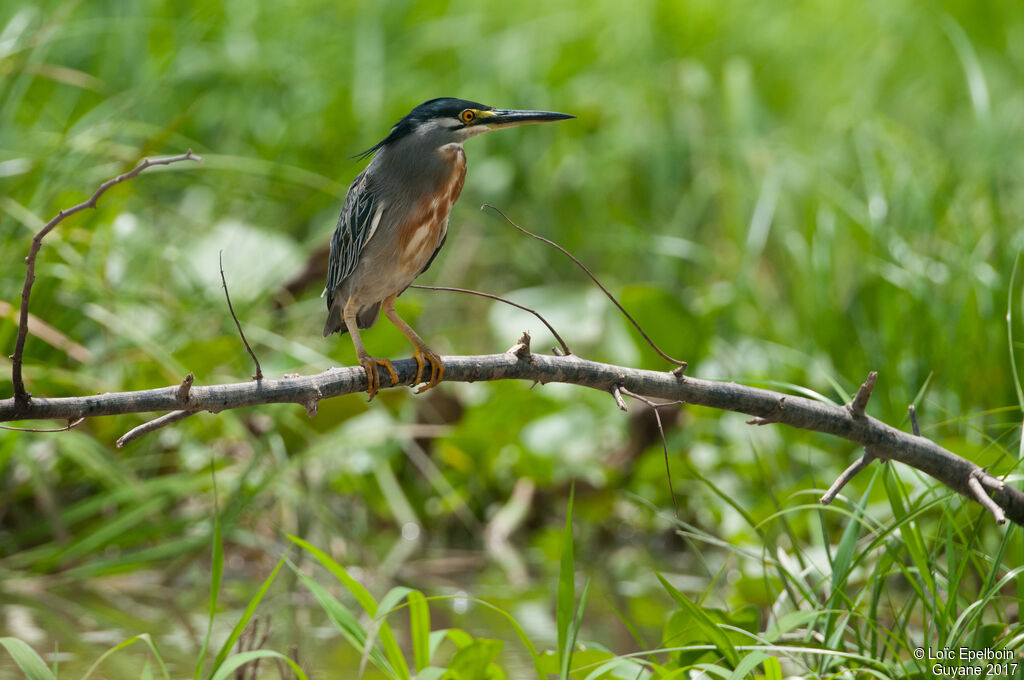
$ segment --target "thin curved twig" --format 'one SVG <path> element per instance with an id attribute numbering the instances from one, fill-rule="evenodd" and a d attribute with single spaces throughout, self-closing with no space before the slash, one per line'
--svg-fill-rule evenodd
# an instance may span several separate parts
<path id="1" fill-rule="evenodd" d="M 247 351 L 254 362 L 256 367 L 256 374 L 252 376 L 253 380 L 259 381 L 263 380 L 263 373 L 259 362 L 254 352 L 249 344 L 243 331 L 238 318 L 233 309 L 229 294 L 224 272 L 222 258 L 222 249 L 219 253 L 219 264 L 222 283 L 230 314 L 235 323 L 242 340 Z"/>
<path id="2" fill-rule="evenodd" d="M 70 420 L 66 426 L 59 428 L 46 429 L 42 428 L 23 428 L 12 426 L 6 426 L 0 425 L 0 429 L 12 431 L 35 433 L 55 433 L 68 431 L 85 421 L 85 417 L 80 417 L 74 420 Z"/>
<path id="3" fill-rule="evenodd" d="M 673 486 L 670 465 L 669 455 L 666 437 L 660 414 L 658 409 L 662 407 L 675 406 L 684 404 L 685 402 L 678 400 L 668 402 L 658 403 L 640 395 L 632 392 L 620 386 L 616 386 L 617 391 L 641 402 L 648 406 L 652 410 L 654 414 L 662 445 L 666 470 L 668 485 L 674 508 L 675 517 L 679 519 L 679 509 Z"/>
<path id="4" fill-rule="evenodd" d="M 483 204 L 480 210 L 487 209 L 493 210 L 512 226 L 524 234 L 549 245 L 557 249 L 568 257 L 581 269 L 586 273 L 589 277 L 613 303 L 619 310 L 633 325 L 646 341 L 663 359 L 683 368 L 687 367 L 687 362 L 676 359 L 666 354 L 647 334 L 639 324 L 624 308 L 615 297 L 596 277 L 587 266 L 566 249 L 553 241 L 532 232 L 517 224 L 496 207 L 489 204 Z"/>
<path id="5" fill-rule="evenodd" d="M 85 201 L 68 209 L 59 211 L 33 238 L 29 253 L 25 260 L 26 266 L 26 275 L 21 297 L 18 330 L 14 351 L 11 356 L 12 364 L 12 380 L 14 391 L 14 398 L 21 407 L 27 405 L 31 397 L 25 388 L 22 372 L 23 355 L 28 329 L 29 303 L 31 291 L 35 278 L 35 262 L 44 237 L 66 218 L 86 209 L 95 207 L 99 198 L 114 185 L 132 179 L 148 168 L 157 165 L 167 165 L 186 160 L 201 162 L 202 158 L 196 155 L 190 149 L 185 153 L 180 155 L 151 159 L 145 158 L 132 170 L 106 181 Z"/>
<path id="6" fill-rule="evenodd" d="M 497 295 L 469 289 L 441 286 L 431 286 L 415 284 L 409 287 L 414 288 L 428 290 L 457 292 L 469 294 L 496 300 L 530 313 L 537 317 L 548 329 L 559 343 L 566 355 L 573 354 L 568 346 L 562 338 L 548 321 L 537 311 L 524 305 L 517 303 Z"/>

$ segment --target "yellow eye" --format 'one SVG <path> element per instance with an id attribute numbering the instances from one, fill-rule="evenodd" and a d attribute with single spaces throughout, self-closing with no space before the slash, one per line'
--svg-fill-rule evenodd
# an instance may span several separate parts
<path id="1" fill-rule="evenodd" d="M 475 111 L 470 109 L 466 109 L 459 114 L 459 118 L 462 122 L 467 124 L 471 122 L 475 119 L 476 115 Z"/>

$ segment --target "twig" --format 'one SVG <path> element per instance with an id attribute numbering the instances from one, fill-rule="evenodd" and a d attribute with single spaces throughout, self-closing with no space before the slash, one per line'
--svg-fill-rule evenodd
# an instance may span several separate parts
<path id="1" fill-rule="evenodd" d="M 35 280 L 35 263 L 43 238 L 66 218 L 86 209 L 95 207 L 99 198 L 110 188 L 119 183 L 132 179 L 151 166 L 160 165 L 168 165 L 185 160 L 202 161 L 201 157 L 194 155 L 190 149 L 184 154 L 153 159 L 145 158 L 132 170 L 104 182 L 89 199 L 68 209 L 59 211 L 33 238 L 29 253 L 25 260 L 26 266 L 26 275 L 21 297 L 21 306 L 19 312 L 18 332 L 14 352 L 10 357 L 12 361 L 12 379 L 15 401 L 24 408 L 32 398 L 25 388 L 22 372 L 23 355 L 29 324 L 29 305 L 31 290 Z"/>
<path id="2" fill-rule="evenodd" d="M 863 456 L 848 467 L 837 479 L 820 499 L 820 503 L 824 505 L 829 505 L 836 497 L 845 485 L 849 483 L 853 478 L 857 474 L 875 460 L 876 456 L 872 455 L 869 451 L 865 450 Z"/>
<path id="3" fill-rule="evenodd" d="M 666 438 L 660 414 L 658 409 L 662 407 L 680 405 L 685 402 L 678 400 L 669 402 L 657 403 L 619 386 L 616 389 L 616 393 L 621 393 L 638 400 L 650 407 L 654 413 L 663 448 L 668 484 L 676 518 L 679 519 L 679 510 L 677 501 L 673 486 Z M 622 410 L 626 410 L 624 403 L 622 403 Z M 621 400 L 621 397 L 616 397 Z"/>
<path id="4" fill-rule="evenodd" d="M 239 321 L 233 309 L 229 294 L 224 272 L 222 260 L 222 251 L 219 251 L 219 256 L 220 274 L 229 310 L 246 349 L 256 366 L 256 373 L 251 379 L 258 381 L 264 380 L 260 364 L 245 336 Z"/>
<path id="5" fill-rule="evenodd" d="M 178 389 L 177 398 L 179 405 L 183 406 L 187 406 L 189 399 L 189 394 L 194 381 L 194 374 L 190 372 L 182 381 Z"/>
<path id="6" fill-rule="evenodd" d="M 865 414 L 867 403 L 871 395 L 877 379 L 877 371 L 870 372 L 865 381 L 860 387 L 854 398 L 849 405 L 850 410 L 855 417 L 863 417 Z"/>
<path id="7" fill-rule="evenodd" d="M 481 209 L 489 208 L 499 215 L 512 226 L 521 232 L 535 239 L 545 243 L 557 249 L 568 257 L 581 269 L 586 273 L 593 282 L 597 285 L 619 310 L 633 325 L 648 343 L 662 358 L 679 367 L 685 367 L 688 363 L 671 357 L 661 350 L 647 334 L 638 323 L 624 308 L 612 294 L 605 288 L 588 267 L 567 250 L 558 244 L 546 238 L 536 234 L 515 223 L 499 209 L 489 204 L 484 204 Z"/>
<path id="8" fill-rule="evenodd" d="M 968 485 L 976 500 L 994 516 L 996 523 L 1000 525 L 1005 524 L 1006 520 L 1006 516 L 1002 509 L 998 506 L 986 492 L 980 480 L 985 474 L 983 470 L 974 470 L 968 478 Z"/>
<path id="9" fill-rule="evenodd" d="M 559 357 L 535 353 L 529 363 L 505 353 L 479 356 L 443 356 L 446 382 L 472 382 L 513 379 L 542 383 L 555 382 L 573 384 L 608 392 L 614 384 L 650 399 L 673 399 L 776 421 L 781 424 L 837 436 L 867 448 L 877 457 L 897 461 L 916 468 L 973 501 L 978 501 L 968 484 L 970 473 L 981 468 L 926 438 L 899 430 L 870 416 L 855 417 L 847 406 L 827 404 L 804 397 L 736 384 L 690 377 L 682 381 L 668 373 L 593 362 L 574 356 Z M 294 403 L 305 405 L 311 401 L 366 391 L 366 373 L 361 366 L 330 369 L 316 375 L 219 385 L 192 385 L 189 409 L 216 412 L 242 407 L 274 403 Z M 0 422 L 34 419 L 65 419 L 180 409 L 177 398 L 179 384 L 168 387 L 130 392 L 100 394 L 61 398 L 33 398 L 26 408 L 12 398 L 0 399 Z M 1009 520 L 1024 526 L 1024 493 L 1009 484 L 1002 485 L 988 474 L 979 479 Z M 392 362 L 402 386 L 413 380 L 418 366 L 412 358 Z M 785 397 L 785 408 L 779 409 L 780 398 Z"/>
<path id="10" fill-rule="evenodd" d="M 4 426 L 0 425 L 0 429 L 23 432 L 36 433 L 55 433 L 68 431 L 85 421 L 85 417 L 80 417 L 74 420 L 69 420 L 68 424 L 61 428 L 48 429 L 32 428 L 23 428 L 12 426 Z"/>
<path id="11" fill-rule="evenodd" d="M 911 423 L 913 434 L 916 436 L 920 436 L 921 433 L 919 425 L 915 406 L 911 403 L 908 407 L 909 418 Z"/>
<path id="12" fill-rule="evenodd" d="M 1006 487 L 1005 482 L 982 470 L 983 474 L 979 475 L 982 485 L 987 489 L 991 491 L 1003 491 Z"/>
<path id="13" fill-rule="evenodd" d="M 243 629 L 237 641 L 238 653 L 242 653 L 262 649 L 269 638 L 271 631 L 269 619 L 263 619 L 263 630 L 261 636 L 260 629 L 261 617 L 255 616 L 250 625 Z M 234 674 L 235 680 L 255 680 L 259 677 L 258 670 L 261 658 L 257 657 L 237 668 Z"/>
<path id="14" fill-rule="evenodd" d="M 186 410 L 176 410 L 142 424 L 134 428 L 118 439 L 116 443 L 117 448 L 121 448 L 130 442 L 144 435 L 172 424 L 184 419 L 189 416 L 193 415 L 196 411 Z"/>
<path id="15" fill-rule="evenodd" d="M 620 386 L 617 384 L 612 386 L 611 392 L 619 409 L 624 412 L 629 411 L 622 397 L 622 391 Z"/>
<path id="16" fill-rule="evenodd" d="M 524 331 L 518 342 L 507 350 L 506 353 L 511 354 L 524 361 L 528 361 L 532 360 L 531 347 L 531 337 L 528 331 Z"/>
<path id="17" fill-rule="evenodd" d="M 470 289 L 440 286 L 431 286 L 414 284 L 409 287 L 427 290 L 457 292 L 475 295 L 502 302 L 509 305 L 530 313 L 537 317 L 548 329 L 561 346 L 565 355 L 572 354 L 571 350 L 549 322 L 536 310 L 496 295 Z"/>

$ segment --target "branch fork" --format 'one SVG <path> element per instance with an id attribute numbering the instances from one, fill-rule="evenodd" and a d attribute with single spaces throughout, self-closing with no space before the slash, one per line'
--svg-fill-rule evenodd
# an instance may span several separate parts
<path id="1" fill-rule="evenodd" d="M 22 372 L 23 357 L 28 328 L 29 306 L 31 290 L 35 280 L 35 263 L 44 238 L 66 218 L 84 210 L 96 207 L 98 199 L 109 189 L 115 185 L 134 178 L 149 167 L 160 165 L 168 165 L 183 161 L 202 162 L 202 158 L 196 155 L 189 149 L 186 153 L 174 156 L 154 158 L 144 158 L 135 168 L 101 184 L 89 199 L 69 209 L 62 209 L 33 237 L 29 252 L 24 261 L 26 265 L 25 281 L 22 292 L 17 335 L 14 352 L 10 356 L 12 363 L 12 380 L 14 391 L 14 399 L 19 408 L 26 409 L 31 401 L 31 396 L 26 389 Z"/>

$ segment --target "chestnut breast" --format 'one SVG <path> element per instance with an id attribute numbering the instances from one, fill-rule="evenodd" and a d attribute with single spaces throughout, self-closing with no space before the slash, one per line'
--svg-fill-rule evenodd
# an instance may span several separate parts
<path id="1" fill-rule="evenodd" d="M 466 174 L 466 156 L 460 144 L 448 144 L 437 152 L 442 155 L 449 170 L 439 181 L 431 194 L 419 199 L 415 208 L 398 228 L 398 249 L 400 268 L 405 271 L 411 271 L 413 276 L 417 276 L 440 245 L 446 234 L 450 211 L 461 193 Z"/>

